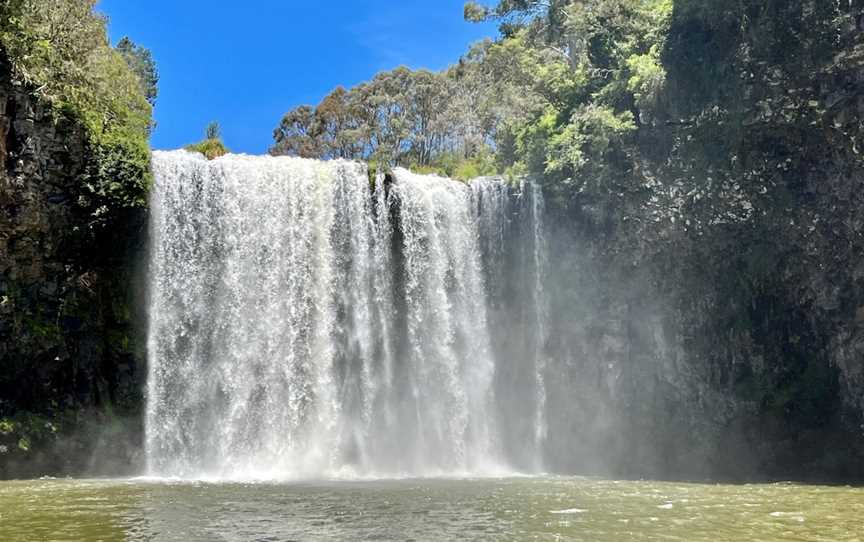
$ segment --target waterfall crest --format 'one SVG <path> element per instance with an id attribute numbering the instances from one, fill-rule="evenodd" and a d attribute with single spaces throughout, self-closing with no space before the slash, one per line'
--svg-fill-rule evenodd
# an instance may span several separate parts
<path id="1" fill-rule="evenodd" d="M 494 178 L 464 183 L 397 170 L 390 179 L 379 178 L 371 191 L 366 167 L 360 163 L 267 157 L 228 156 L 212 161 L 182 151 L 153 153 L 155 184 L 152 196 L 149 361 L 146 451 L 149 475 L 223 479 L 285 479 L 354 476 L 482 475 L 542 469 L 542 442 L 545 429 L 543 367 L 542 194 L 528 182 L 513 188 Z"/>

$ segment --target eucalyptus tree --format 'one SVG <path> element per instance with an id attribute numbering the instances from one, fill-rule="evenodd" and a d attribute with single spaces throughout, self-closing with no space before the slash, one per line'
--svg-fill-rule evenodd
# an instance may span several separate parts
<path id="1" fill-rule="evenodd" d="M 370 131 L 371 157 L 380 163 L 400 164 L 409 152 L 413 126 L 411 115 L 412 106 L 411 102 L 413 83 L 412 71 L 405 67 L 400 67 L 393 70 L 377 74 L 372 81 L 359 85 L 356 89 L 362 106 L 361 108 Z"/>
<path id="2" fill-rule="evenodd" d="M 340 85 L 324 98 L 315 110 L 315 134 L 320 142 L 320 158 L 333 158 L 356 159 L 364 158 L 369 146 L 367 132 L 361 122 L 360 111 L 355 95 Z"/>
<path id="3" fill-rule="evenodd" d="M 271 155 L 286 155 L 307 158 L 318 158 L 322 156 L 322 146 L 317 134 L 317 127 L 315 111 L 311 106 L 302 105 L 286 113 L 281 120 L 280 124 L 274 131 L 274 144 L 269 151 Z"/>

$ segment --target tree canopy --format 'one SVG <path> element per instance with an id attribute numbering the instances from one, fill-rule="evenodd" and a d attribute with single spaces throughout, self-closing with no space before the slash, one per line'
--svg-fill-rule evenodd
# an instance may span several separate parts
<path id="1" fill-rule="evenodd" d="M 378 74 L 373 80 L 349 89 L 338 87 L 316 106 L 304 105 L 287 112 L 275 131 L 271 154 L 327 159 L 331 158 L 362 159 L 389 165 L 408 165 L 457 175 L 459 167 L 467 167 L 470 171 L 490 172 L 489 151 L 496 123 L 489 117 L 495 114 L 491 103 L 484 101 L 489 98 L 478 91 L 479 63 L 467 59 L 460 67 L 439 73 L 402 67 Z"/>
<path id="2" fill-rule="evenodd" d="M 151 106 L 155 106 L 156 100 L 158 96 L 158 85 L 159 77 L 157 67 L 150 51 L 136 44 L 127 37 L 123 37 L 118 43 L 115 48 L 123 57 L 133 72 L 138 78 L 141 85 L 141 89 Z"/>

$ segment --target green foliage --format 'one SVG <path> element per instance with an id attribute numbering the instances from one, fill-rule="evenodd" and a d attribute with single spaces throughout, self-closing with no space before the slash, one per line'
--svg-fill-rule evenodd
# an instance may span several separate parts
<path id="1" fill-rule="evenodd" d="M 519 73 L 519 83 L 508 71 L 514 62 L 520 62 L 525 71 L 537 63 L 537 58 L 517 58 L 515 48 L 486 41 L 474 47 L 458 64 L 441 73 L 403 68 L 380 73 L 372 80 L 350 89 L 336 88 L 316 106 L 303 105 L 286 113 L 275 131 L 271 154 L 325 159 L 340 158 L 374 161 L 386 166 L 402 165 L 456 174 L 459 162 L 464 163 L 460 175 L 469 175 L 471 171 L 490 172 L 489 161 L 494 162 L 499 139 L 512 148 L 513 131 L 498 131 L 501 127 L 528 120 L 540 102 L 527 75 Z M 511 84 L 501 82 L 509 77 L 515 81 Z M 571 83 L 562 73 L 563 85 Z"/>
<path id="2" fill-rule="evenodd" d="M 460 161 L 449 175 L 456 179 L 465 181 L 482 176 L 498 175 L 498 171 L 494 162 L 493 156 L 490 153 L 461 161 Z"/>
<path id="3" fill-rule="evenodd" d="M 230 150 L 226 147 L 221 138 L 221 129 L 219 123 L 214 121 L 208 124 L 205 130 L 205 139 L 197 143 L 188 145 L 184 149 L 190 152 L 196 152 L 205 156 L 208 160 L 212 160 L 230 153 Z"/>
<path id="4" fill-rule="evenodd" d="M 616 199 L 621 193 L 639 189 L 629 172 L 635 170 L 634 135 L 640 126 L 654 122 L 654 113 L 665 85 L 666 75 L 661 58 L 672 15 L 672 0 L 589 0 L 580 2 L 536 2 L 504 1 L 486 11 L 494 18 L 507 21 L 521 20 L 519 27 L 491 46 L 484 61 L 495 65 L 497 79 L 511 83 L 523 93 L 540 99 L 523 117 L 507 119 L 497 143 L 498 163 L 505 169 L 527 173 L 543 181 L 552 192 L 568 196 L 553 201 L 565 201 L 576 196 L 597 201 Z"/>
<path id="5" fill-rule="evenodd" d="M 559 38 L 564 28 L 568 16 L 567 10 L 571 0 L 499 0 L 495 7 L 483 6 L 472 0 L 465 4 L 464 13 L 465 19 L 471 22 L 479 22 L 495 20 L 500 23 L 499 29 L 506 38 L 524 30 L 528 30 L 532 38 L 544 43 L 549 43 Z"/>
<path id="6" fill-rule="evenodd" d="M 465 104 L 460 99 L 461 89 L 454 75 L 400 67 L 394 70 L 377 74 L 373 80 L 347 90 L 341 87 L 334 90 L 315 107 L 304 105 L 287 112 L 274 132 L 274 145 L 270 150 L 271 154 L 327 159 L 339 158 L 371 160 L 392 166 L 414 164 L 427 167 L 440 155 L 451 152 L 468 154 L 482 136 L 457 129 L 458 108 Z"/>
<path id="7" fill-rule="evenodd" d="M 24 331 L 29 334 L 33 334 L 43 339 L 54 340 L 61 338 L 61 331 L 56 322 L 37 314 L 28 314 L 23 316 Z"/>
<path id="8" fill-rule="evenodd" d="M 611 108 L 592 104 L 579 107 L 570 118 L 570 122 L 550 136 L 548 140 L 549 145 L 545 160 L 547 173 L 566 172 L 570 179 L 579 175 L 590 163 L 604 165 L 608 152 L 615 146 L 621 144 L 625 135 L 636 129 L 631 111 L 615 113 Z"/>
<path id="9" fill-rule="evenodd" d="M 138 78 L 143 93 L 151 105 L 154 106 L 158 95 L 158 84 L 159 76 L 155 62 L 150 51 L 136 44 L 127 37 L 123 37 L 118 43 L 115 48 L 123 57 L 129 67 Z"/>
<path id="10" fill-rule="evenodd" d="M 147 97 L 155 98 L 155 70 L 149 53 L 126 40 L 117 51 L 108 44 L 104 18 L 93 11 L 95 0 L 5 0 L 0 6 L 0 44 L 8 56 L 16 76 L 30 84 L 38 95 L 52 106 L 57 116 L 71 118 L 83 126 L 93 159 L 84 175 L 78 204 L 92 217 L 91 227 L 109 223 L 113 214 L 123 208 L 144 206 L 150 181 L 149 164 L 149 139 L 152 109 Z"/>
<path id="11" fill-rule="evenodd" d="M 641 124 L 651 123 L 667 77 L 661 59 L 672 13 L 672 0 L 610 0 L 568 1 L 503 0 L 489 8 L 470 1 L 464 8 L 467 20 L 499 20 L 506 29 L 501 40 L 478 43 L 455 65 L 441 73 L 403 68 L 377 74 L 373 80 L 350 89 L 337 88 L 316 106 L 303 105 L 287 113 L 275 131 L 271 153 L 323 159 L 338 158 L 371 160 L 387 166 L 402 165 L 459 178 L 505 171 L 534 175 L 555 190 L 589 192 L 592 197 L 606 198 L 621 190 L 621 174 L 636 167 L 626 162 L 632 155 L 633 134 Z M 580 181 L 591 175 L 591 183 Z"/>
<path id="12" fill-rule="evenodd" d="M 272 153 L 319 158 L 367 159 L 388 165 L 408 165 L 418 170 L 462 178 L 499 172 L 528 174 L 542 180 L 554 191 L 580 193 L 596 198 L 608 198 L 622 191 L 622 173 L 635 168 L 629 161 L 634 133 L 640 124 L 651 123 L 667 75 L 660 59 L 672 15 L 672 0 L 611 0 L 567 1 L 504 0 L 489 8 L 470 1 L 465 7 L 466 20 L 501 20 L 504 34 L 499 41 L 476 44 L 456 65 L 440 74 L 403 68 L 378 74 L 373 80 L 348 90 L 338 87 L 316 107 L 302 106 L 287 113 L 275 132 Z"/>
<path id="13" fill-rule="evenodd" d="M 320 128 L 315 111 L 311 106 L 303 105 L 292 110 L 285 114 L 281 120 L 279 127 L 274 132 L 275 145 L 268 151 L 274 155 L 286 155 L 307 158 L 322 156 L 323 152 L 320 148 L 318 137 Z"/>
<path id="14" fill-rule="evenodd" d="M 660 48 L 655 45 L 647 54 L 638 54 L 630 56 L 626 62 L 631 74 L 627 84 L 627 90 L 633 94 L 637 107 L 642 111 L 650 111 L 655 105 L 666 80 L 666 72 L 660 61 Z"/>
<path id="15" fill-rule="evenodd" d="M 483 22 L 490 16 L 488 9 L 475 2 L 471 1 L 466 3 L 464 7 L 464 12 L 463 14 L 466 21 L 473 22 Z"/>
<path id="16" fill-rule="evenodd" d="M 407 165 L 413 172 L 424 174 L 436 174 L 458 180 L 467 181 L 477 177 L 498 175 L 500 173 L 495 161 L 495 155 L 487 151 L 468 158 L 454 153 L 445 153 L 436 157 L 434 161 L 426 165 L 412 164 Z"/>
<path id="17" fill-rule="evenodd" d="M 230 152 L 221 140 L 217 139 L 206 139 L 200 142 L 186 146 L 185 150 L 192 152 L 196 152 L 204 155 L 208 160 L 212 160 L 230 153 Z"/>
<path id="18" fill-rule="evenodd" d="M 25 412 L 21 412 L 13 416 L 0 418 L 0 458 L 4 454 L 10 452 L 10 448 L 17 449 L 18 453 L 26 454 L 32 450 L 35 444 L 40 443 L 56 438 L 58 431 L 57 421 L 43 416 Z"/>

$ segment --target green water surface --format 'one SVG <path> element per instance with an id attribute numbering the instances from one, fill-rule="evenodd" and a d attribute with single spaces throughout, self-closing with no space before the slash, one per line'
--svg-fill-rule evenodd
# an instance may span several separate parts
<path id="1" fill-rule="evenodd" d="M 855 488 L 808 486 L 789 484 L 751 485 L 708 485 L 673 483 L 603 481 L 579 478 L 516 478 L 487 480 L 423 480 L 263 484 L 170 483 L 149 481 L 51 480 L 0 483 L 0 541 L 208 541 L 436 540 L 666 541 L 864 541 L 864 490 Z"/>

